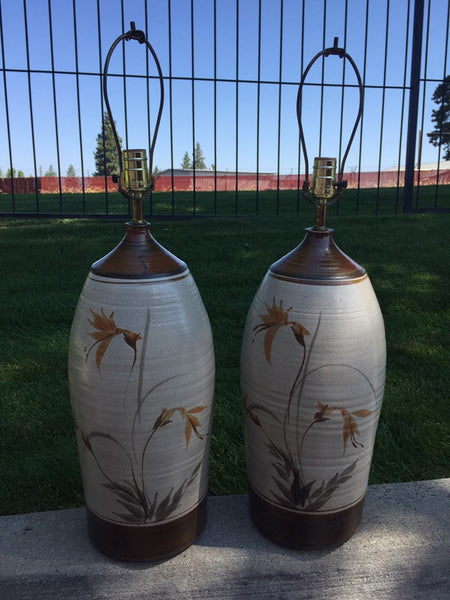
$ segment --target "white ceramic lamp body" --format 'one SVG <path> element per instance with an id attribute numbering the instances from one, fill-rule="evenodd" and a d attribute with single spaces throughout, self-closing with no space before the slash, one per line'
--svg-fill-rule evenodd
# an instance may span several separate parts
<path id="1" fill-rule="evenodd" d="M 209 443 L 211 428 L 214 385 L 214 357 L 211 330 L 207 314 L 195 283 L 186 265 L 161 248 L 150 236 L 147 227 L 129 227 L 128 234 L 116 250 L 92 267 L 84 285 L 75 314 L 70 337 L 69 368 L 71 400 L 77 433 L 90 536 L 100 550 L 115 557 L 133 560 L 147 560 L 175 554 L 192 543 L 205 523 Z"/>
<path id="2" fill-rule="evenodd" d="M 255 297 L 247 318 L 242 351 L 242 388 L 246 417 L 247 459 L 251 514 L 258 527 L 271 538 L 293 547 L 314 548 L 342 543 L 353 534 L 360 522 L 384 388 L 386 351 L 383 319 L 370 281 L 365 271 L 340 251 L 334 243 L 330 232 L 308 231 L 301 245 L 270 268 Z"/>

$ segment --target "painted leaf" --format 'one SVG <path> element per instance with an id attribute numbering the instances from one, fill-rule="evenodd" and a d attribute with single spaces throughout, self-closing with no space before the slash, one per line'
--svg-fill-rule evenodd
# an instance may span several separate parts
<path id="1" fill-rule="evenodd" d="M 293 503 L 293 499 L 291 491 L 285 484 L 273 476 L 272 477 L 272 478 L 283 495 Z"/>
<path id="2" fill-rule="evenodd" d="M 171 496 L 173 491 L 172 487 L 166 497 L 162 500 L 156 510 L 156 520 L 160 520 L 165 518 L 167 515 L 167 509 L 170 503 Z"/>
<path id="3" fill-rule="evenodd" d="M 352 415 L 359 417 L 364 417 L 368 416 L 374 412 L 375 411 L 363 409 L 361 410 L 360 410 L 352 412 Z"/>
<path id="4" fill-rule="evenodd" d="M 185 425 L 185 429 L 186 447 L 187 450 L 189 443 L 191 436 L 192 431 L 192 427 L 190 422 L 189 419 L 186 419 Z"/>
<path id="5" fill-rule="evenodd" d="M 286 468 L 285 465 L 282 466 L 276 463 L 272 463 L 272 465 L 279 475 L 280 477 L 286 481 L 288 481 L 289 477 L 289 473 Z"/>
<path id="6" fill-rule="evenodd" d="M 194 469 L 190 477 L 186 487 L 187 487 L 192 484 L 201 467 L 203 460 L 204 459 L 200 460 L 196 467 Z"/>
<path id="7" fill-rule="evenodd" d="M 183 482 L 183 483 L 173 496 L 172 501 L 169 507 L 168 508 L 168 512 L 173 512 L 177 508 L 180 503 L 184 493 L 185 489 L 185 482 Z"/>
<path id="8" fill-rule="evenodd" d="M 205 406 L 197 406 L 195 407 L 188 410 L 188 411 L 190 414 L 197 413 L 202 411 L 207 407 Z"/>
<path id="9" fill-rule="evenodd" d="M 292 502 L 281 496 L 272 490 L 271 489 L 271 493 L 280 505 L 288 508 L 292 508 Z"/>
<path id="10" fill-rule="evenodd" d="M 264 339 L 264 350 L 266 359 L 269 364 L 271 364 L 271 351 L 274 338 L 279 329 L 284 325 L 282 324 L 277 324 L 266 331 Z"/>
<path id="11" fill-rule="evenodd" d="M 134 496 L 127 492 L 124 492 L 120 490 L 114 490 L 115 494 L 117 495 L 125 501 L 140 507 L 142 506 L 141 500 L 140 500 Z"/>
<path id="12" fill-rule="evenodd" d="M 122 500 L 117 500 L 117 502 L 127 509 L 131 514 L 140 519 L 143 520 L 145 519 L 145 513 L 141 507 Z"/>

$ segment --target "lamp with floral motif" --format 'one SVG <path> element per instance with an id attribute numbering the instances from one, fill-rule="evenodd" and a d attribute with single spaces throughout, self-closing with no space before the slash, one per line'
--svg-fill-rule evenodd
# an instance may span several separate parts
<path id="1" fill-rule="evenodd" d="M 308 229 L 301 244 L 270 267 L 256 294 L 248 314 L 242 345 L 241 382 L 245 417 L 250 510 L 253 520 L 260 530 L 274 540 L 292 547 L 311 549 L 337 545 L 351 537 L 361 520 L 377 426 L 384 391 L 386 351 L 383 318 L 367 272 L 338 248 L 333 239 L 332 232 L 325 224 L 327 206 L 337 200 L 346 186 L 343 176 L 344 164 L 362 113 L 363 92 L 360 75 L 354 62 L 344 49 L 338 48 L 336 37 L 334 46 L 318 53 L 309 64 L 302 77 L 297 98 L 297 111 L 306 171 L 302 194 L 316 205 L 315 225 Z M 336 178 L 336 158 L 320 157 L 315 159 L 311 187 L 308 175 L 308 162 L 300 115 L 303 84 L 310 68 L 320 56 L 336 55 L 351 62 L 358 80 L 360 96 L 358 115 Z"/>
<path id="2" fill-rule="evenodd" d="M 103 79 L 105 101 L 118 149 L 120 170 L 119 189 L 132 202 L 133 214 L 124 238 L 115 249 L 92 265 L 79 299 L 71 330 L 69 356 L 70 391 L 77 436 L 87 510 L 89 535 L 96 548 L 115 558 L 138 561 L 157 559 L 178 553 L 191 544 L 205 525 L 209 442 L 211 429 L 215 365 L 210 323 L 194 280 L 186 264 L 161 246 L 152 236 L 143 212 L 143 200 L 153 187 L 152 168 L 153 153 L 163 106 L 163 79 L 157 56 L 142 31 L 136 30 L 132 22 L 130 31 L 118 37 L 111 47 L 106 60 Z M 150 175 L 148 175 L 146 150 L 121 150 L 107 95 L 107 76 L 109 61 L 114 48 L 123 40 L 136 40 L 146 45 L 152 54 L 158 70 L 161 100 L 150 151 Z"/>

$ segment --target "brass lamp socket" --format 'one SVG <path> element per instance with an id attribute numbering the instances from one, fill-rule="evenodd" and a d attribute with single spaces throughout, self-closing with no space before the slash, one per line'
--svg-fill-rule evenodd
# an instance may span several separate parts
<path id="1" fill-rule="evenodd" d="M 122 187 L 133 197 L 137 196 L 142 197 L 150 190 L 150 186 L 147 163 L 147 155 L 145 149 L 134 149 L 130 150 L 122 150 L 123 170 L 123 178 Z"/>
<path id="2" fill-rule="evenodd" d="M 332 198 L 336 193 L 335 187 L 336 177 L 336 158 L 316 157 L 314 160 L 313 170 L 310 193 L 320 201 L 325 201 Z"/>

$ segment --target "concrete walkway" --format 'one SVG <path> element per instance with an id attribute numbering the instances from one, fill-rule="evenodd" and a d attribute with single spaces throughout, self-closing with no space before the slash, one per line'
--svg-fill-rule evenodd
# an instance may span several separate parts
<path id="1" fill-rule="evenodd" d="M 352 539 L 336 550 L 316 552 L 298 552 L 281 547 L 264 539 L 249 521 L 246 496 L 222 496 L 209 498 L 209 518 L 207 527 L 196 543 L 183 553 L 167 561 L 149 565 L 137 565 L 112 561 L 92 549 L 86 534 L 84 509 L 78 509 L 0 517 L 0 599 L 5 600 L 62 600 L 207 599 L 334 599 L 357 600 L 422 599 L 431 600 L 450 599 L 450 479 L 432 481 L 370 486 L 362 526 Z"/>

